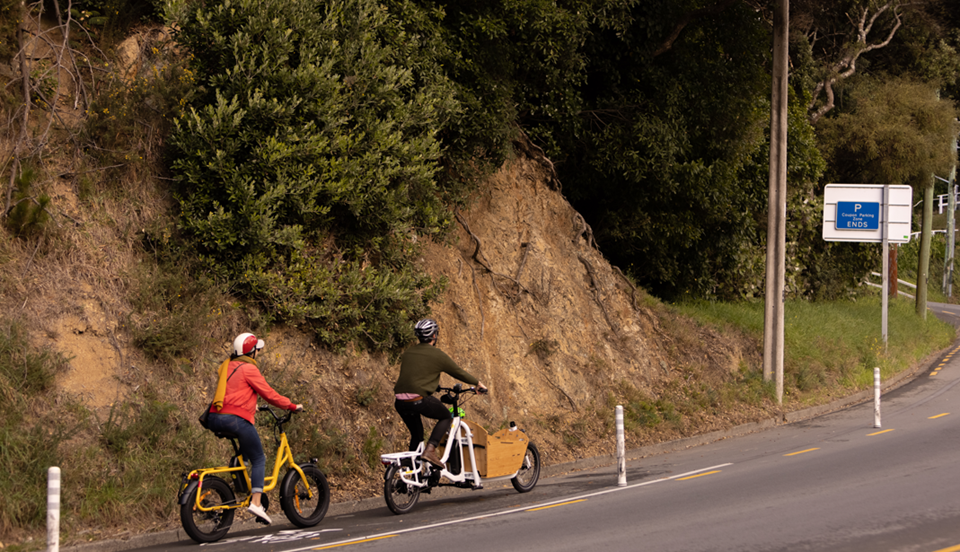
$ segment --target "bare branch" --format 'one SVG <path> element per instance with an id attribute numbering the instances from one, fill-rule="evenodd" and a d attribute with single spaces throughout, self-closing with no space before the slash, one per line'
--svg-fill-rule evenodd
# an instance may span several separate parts
<path id="1" fill-rule="evenodd" d="M 848 46 L 839 59 L 830 69 L 828 76 L 819 82 L 815 87 L 808 108 L 810 122 L 815 125 L 819 119 L 835 107 L 835 94 L 833 88 L 837 83 L 856 74 L 856 63 L 863 54 L 888 46 L 901 26 L 902 22 L 900 9 L 903 5 L 897 0 L 889 0 L 871 14 L 868 6 L 860 12 L 856 21 L 848 15 L 850 22 L 856 26 L 856 40 L 852 45 Z M 879 17 L 889 10 L 894 19 L 894 23 L 884 39 L 874 43 L 869 43 L 868 38 Z M 823 104 L 817 107 L 818 103 L 821 99 L 821 94 L 826 96 Z"/>

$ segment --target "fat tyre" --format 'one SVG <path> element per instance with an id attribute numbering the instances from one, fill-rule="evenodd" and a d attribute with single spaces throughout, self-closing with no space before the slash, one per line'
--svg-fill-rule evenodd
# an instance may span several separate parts
<path id="1" fill-rule="evenodd" d="M 525 493 L 531 491 L 536 485 L 538 481 L 540 473 L 540 458 L 538 450 L 534 443 L 529 441 L 522 465 L 516 476 L 511 479 L 511 483 L 516 490 L 521 493 Z"/>
<path id="2" fill-rule="evenodd" d="M 195 541 L 199 543 L 207 543 L 214 542 L 224 537 L 231 527 L 236 510 L 231 508 L 204 512 L 197 508 L 197 495 L 200 495 L 199 503 L 205 507 L 211 507 L 223 504 L 234 504 L 235 496 L 229 485 L 223 480 L 214 476 L 207 476 L 202 480 L 202 485 L 193 489 L 180 508 L 181 524 L 187 534 Z"/>
<path id="3" fill-rule="evenodd" d="M 324 475 L 319 468 L 311 464 L 300 466 L 306 479 L 301 478 L 299 473 L 293 469 L 290 476 L 285 478 L 281 490 L 280 502 L 287 519 L 296 526 L 301 528 L 312 527 L 318 524 L 324 517 L 329 507 L 330 495 L 329 485 Z"/>
<path id="4" fill-rule="evenodd" d="M 389 509 L 395 514 L 399 515 L 407 513 L 411 511 L 417 503 L 420 495 L 420 488 L 407 485 L 401 478 L 400 473 L 401 467 L 396 465 L 389 466 L 385 475 L 384 488 L 384 498 Z"/>

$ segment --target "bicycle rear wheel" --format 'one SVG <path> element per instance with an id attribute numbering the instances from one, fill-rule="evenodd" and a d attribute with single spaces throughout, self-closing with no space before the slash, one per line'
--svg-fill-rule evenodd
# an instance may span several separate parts
<path id="1" fill-rule="evenodd" d="M 395 465 L 390 465 L 387 469 L 384 484 L 384 497 L 387 505 L 394 514 L 400 515 L 411 511 L 418 501 L 420 494 L 420 488 L 408 485 L 401 479 L 401 471 L 409 469 Z"/>
<path id="2" fill-rule="evenodd" d="M 213 476 L 208 476 L 203 479 L 202 487 L 199 486 L 193 489 L 180 508 L 181 524 L 187 534 L 195 541 L 199 543 L 207 543 L 214 542 L 224 537 L 231 527 L 236 509 L 220 508 L 210 511 L 203 511 L 197 508 L 199 494 L 199 504 L 206 508 L 234 504 L 235 496 L 229 485 L 220 478 Z"/>
<path id="3" fill-rule="evenodd" d="M 311 464 L 300 465 L 306 479 L 301 478 L 295 470 L 291 470 L 283 482 L 280 499 L 282 508 L 287 518 L 296 526 L 302 528 L 315 526 L 322 520 L 326 513 L 329 505 L 330 497 L 329 485 L 320 469 Z"/>

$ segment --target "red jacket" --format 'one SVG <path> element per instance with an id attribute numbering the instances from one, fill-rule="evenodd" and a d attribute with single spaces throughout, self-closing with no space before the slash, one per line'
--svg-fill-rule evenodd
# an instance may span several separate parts
<path id="1" fill-rule="evenodd" d="M 228 366 L 226 391 L 222 409 L 218 411 L 212 406 L 210 412 L 224 414 L 234 414 L 253 423 L 256 410 L 258 396 L 280 409 L 296 410 L 296 405 L 287 398 L 279 394 L 268 384 L 256 365 L 238 359 L 230 362 Z"/>

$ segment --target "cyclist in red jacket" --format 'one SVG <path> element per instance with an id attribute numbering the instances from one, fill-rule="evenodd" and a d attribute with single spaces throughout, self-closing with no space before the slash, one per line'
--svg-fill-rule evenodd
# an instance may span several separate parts
<path id="1" fill-rule="evenodd" d="M 215 432 L 231 433 L 237 435 L 241 457 L 251 463 L 251 503 L 248 509 L 253 514 L 269 524 L 271 520 L 261 505 L 261 499 L 264 483 L 266 458 L 259 435 L 254 425 L 254 419 L 258 397 L 281 409 L 302 411 L 302 405 L 293 403 L 287 398 L 279 394 L 268 384 L 258 368 L 256 358 L 258 353 L 266 344 L 251 333 L 242 333 L 234 341 L 230 360 L 221 369 L 217 394 L 210 410 L 208 429 Z"/>

